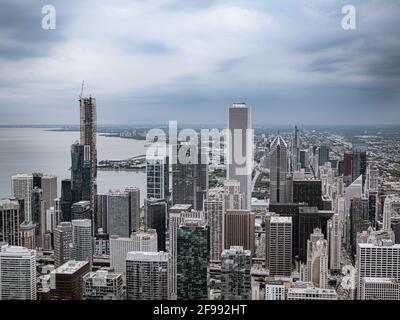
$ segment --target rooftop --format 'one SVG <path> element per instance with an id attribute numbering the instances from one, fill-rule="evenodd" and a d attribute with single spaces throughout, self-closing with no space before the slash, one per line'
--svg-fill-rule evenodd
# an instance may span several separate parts
<path id="1" fill-rule="evenodd" d="M 52 273 L 61 274 L 73 274 L 84 266 L 90 262 L 86 261 L 80 261 L 70 260 L 63 265 L 52 271 Z"/>

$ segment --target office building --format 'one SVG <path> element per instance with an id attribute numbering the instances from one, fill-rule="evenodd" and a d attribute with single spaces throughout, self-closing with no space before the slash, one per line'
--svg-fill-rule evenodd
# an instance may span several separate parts
<path id="1" fill-rule="evenodd" d="M 153 157 L 147 157 L 146 160 L 147 191 L 147 197 L 148 199 L 152 198 L 157 199 L 164 199 L 168 197 L 169 191 L 169 156 L 155 156 Z"/>
<path id="2" fill-rule="evenodd" d="M 322 145 L 319 147 L 318 156 L 318 160 L 319 166 L 324 166 L 326 162 L 329 162 L 329 155 L 330 149 L 328 145 Z"/>
<path id="3" fill-rule="evenodd" d="M 368 199 L 362 197 L 356 196 L 351 199 L 350 205 L 350 249 L 353 258 L 356 253 L 357 247 L 357 234 L 367 230 L 370 225 L 368 214 Z"/>
<path id="4" fill-rule="evenodd" d="M 221 257 L 221 296 L 222 300 L 251 300 L 251 268 L 252 262 L 251 253 L 249 250 L 245 250 L 241 247 L 232 247 L 228 250 L 223 250 Z"/>
<path id="5" fill-rule="evenodd" d="M 61 220 L 64 221 L 69 221 L 69 223 L 72 219 L 71 212 L 71 207 L 73 203 L 72 190 L 71 179 L 65 179 L 61 181 L 61 212 L 62 212 L 61 216 Z"/>
<path id="6" fill-rule="evenodd" d="M 240 189 L 240 182 L 236 180 L 225 180 L 224 183 L 224 194 L 225 210 L 245 210 L 245 193 L 241 192 Z"/>
<path id="7" fill-rule="evenodd" d="M 34 223 L 25 221 L 20 224 L 19 229 L 20 238 L 19 245 L 23 247 L 32 250 L 36 250 L 35 231 L 36 229 Z"/>
<path id="8" fill-rule="evenodd" d="M 33 176 L 25 174 L 19 174 L 12 177 L 12 197 L 17 199 L 24 200 L 24 215 L 25 213 L 24 220 L 27 221 L 32 221 L 32 214 L 31 195 L 33 187 Z"/>
<path id="9" fill-rule="evenodd" d="M 149 252 L 158 252 L 157 237 L 157 231 L 153 229 L 149 229 L 145 232 L 140 231 L 131 234 L 131 237 L 127 238 L 126 237 L 110 236 L 110 266 L 115 272 L 119 272 L 126 273 L 126 262 L 127 253 L 132 251 Z"/>
<path id="10" fill-rule="evenodd" d="M 51 208 L 51 207 L 55 207 L 55 200 L 57 197 L 57 177 L 52 175 L 43 175 L 39 178 L 41 179 L 41 187 L 42 191 L 43 199 L 45 202 L 45 209 L 47 210 Z"/>
<path id="11" fill-rule="evenodd" d="M 400 300 L 400 281 L 392 278 L 381 278 L 363 277 L 361 285 L 361 295 L 360 300 L 385 300 L 387 301 L 392 300 Z"/>
<path id="12" fill-rule="evenodd" d="M 73 246 L 72 253 L 72 258 L 77 261 L 89 261 L 90 265 L 92 265 L 93 255 L 92 229 L 91 220 L 87 219 L 80 219 L 76 220 L 72 220 L 72 242 Z"/>
<path id="13" fill-rule="evenodd" d="M 316 207 L 320 210 L 323 210 L 322 187 L 321 180 L 309 180 L 303 179 L 301 180 L 293 179 L 292 184 L 292 191 L 290 195 L 290 202 L 297 203 L 305 203 L 311 207 Z"/>
<path id="14" fill-rule="evenodd" d="M 305 268 L 304 273 L 303 281 L 312 283 L 316 288 L 322 288 L 324 289 L 328 287 L 328 241 L 324 239 L 324 236 L 319 228 L 316 228 L 310 236 L 310 238 L 307 243 L 307 263 Z"/>
<path id="15" fill-rule="evenodd" d="M 81 201 L 76 203 L 72 204 L 71 209 L 71 214 L 72 220 L 83 219 L 87 219 L 91 220 L 92 218 L 93 212 L 90 206 L 90 202 L 88 201 Z"/>
<path id="16" fill-rule="evenodd" d="M 36 300 L 36 254 L 35 250 L 31 250 L 21 247 L 16 246 L 2 245 L 0 253 L 0 300 Z"/>
<path id="17" fill-rule="evenodd" d="M 222 197 L 219 194 L 213 197 L 210 197 L 204 201 L 204 214 L 208 223 L 210 231 L 210 257 L 211 261 L 221 261 L 221 253 L 224 248 L 224 214 L 225 210 L 224 205 L 225 203 Z"/>
<path id="18" fill-rule="evenodd" d="M 272 204 L 277 203 L 284 203 L 288 202 L 287 187 L 287 174 L 288 168 L 287 149 L 287 145 L 283 138 L 280 135 L 276 136 L 271 145 L 271 157 L 270 180 L 271 178 L 270 187 L 271 192 L 270 201 Z"/>
<path id="19" fill-rule="evenodd" d="M 253 135 L 251 117 L 251 109 L 244 103 L 234 103 L 227 111 L 228 129 L 227 144 L 228 148 L 227 157 L 227 180 L 236 180 L 240 182 L 240 189 L 244 196 L 244 209 L 249 210 L 251 209 L 251 183 L 253 159 Z"/>
<path id="20" fill-rule="evenodd" d="M 242 246 L 244 250 L 250 250 L 254 256 L 255 252 L 255 216 L 251 211 L 247 210 L 226 210 L 224 218 L 225 223 L 224 230 L 224 243 L 225 249 L 229 249 L 232 246 Z"/>
<path id="21" fill-rule="evenodd" d="M 70 260 L 50 273 L 50 296 L 52 300 L 83 300 L 83 295 L 84 283 L 83 278 L 86 274 L 90 272 L 90 266 L 88 261 L 80 261 Z"/>
<path id="22" fill-rule="evenodd" d="M 291 217 L 284 217 L 268 214 L 266 216 L 266 231 L 265 235 L 266 241 L 266 268 L 269 272 L 269 276 L 290 276 L 292 272 L 292 221 Z"/>
<path id="23" fill-rule="evenodd" d="M 5 242 L 9 244 L 15 246 L 19 245 L 19 241 L 20 223 L 23 221 L 20 221 L 20 204 L 17 200 L 13 199 L 2 199 L 0 202 L 0 243 Z"/>
<path id="24" fill-rule="evenodd" d="M 203 219 L 186 219 L 179 227 L 177 231 L 177 300 L 205 300 L 208 298 L 207 275 L 207 271 L 209 259 L 208 242 L 209 239 L 208 228 Z"/>
<path id="25" fill-rule="evenodd" d="M 333 289 L 326 289 L 316 288 L 310 285 L 304 288 L 300 287 L 297 287 L 289 288 L 287 294 L 287 300 L 338 300 L 337 292 Z"/>
<path id="26" fill-rule="evenodd" d="M 158 251 L 166 251 L 166 241 L 167 219 L 167 205 L 165 199 L 144 199 L 144 210 L 145 230 L 151 229 L 155 229 L 157 231 L 158 243 Z"/>
<path id="27" fill-rule="evenodd" d="M 352 158 L 352 181 L 356 180 L 361 174 L 362 176 L 362 185 L 364 185 L 366 177 L 367 165 L 367 147 L 363 144 L 353 143 Z"/>
<path id="28" fill-rule="evenodd" d="M 72 222 L 61 222 L 54 230 L 54 264 L 56 268 L 57 268 L 64 264 L 72 258 L 72 248 L 73 244 L 72 237 Z"/>
<path id="29" fill-rule="evenodd" d="M 125 294 L 123 287 L 123 282 L 121 273 L 110 272 L 106 270 L 99 270 L 95 272 L 90 272 L 86 274 L 83 278 L 84 288 L 84 300 L 124 300 Z"/>
<path id="30" fill-rule="evenodd" d="M 339 272 L 341 269 L 341 249 L 342 237 L 341 232 L 342 230 L 341 225 L 341 221 L 338 213 L 335 213 L 329 221 L 328 219 L 327 231 L 329 258 L 329 270 L 336 272 Z"/>
<path id="31" fill-rule="evenodd" d="M 162 252 L 138 252 L 134 251 L 127 254 L 126 263 L 126 292 L 128 300 L 170 300 L 170 281 L 169 266 L 170 258 L 168 253 Z"/>

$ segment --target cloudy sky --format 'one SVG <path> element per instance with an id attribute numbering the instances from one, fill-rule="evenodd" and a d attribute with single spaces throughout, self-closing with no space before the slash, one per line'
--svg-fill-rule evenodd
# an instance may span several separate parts
<path id="1" fill-rule="evenodd" d="M 349 124 L 400 123 L 400 0 L 239 0 L 138 0 L 90 1 L 66 0 L 0 0 L 0 124 L 41 124 L 78 123 L 78 101 L 82 79 L 87 85 L 84 92 L 97 98 L 99 124 L 149 124 L 175 120 L 186 123 L 200 123 L 221 124 L 225 122 L 225 109 L 234 101 L 244 101 L 253 108 L 253 123 L 258 124 Z M 348 3 L 357 8 L 357 30 L 342 30 L 342 7 Z M 56 30 L 45 31 L 41 28 L 42 6 L 51 3 L 56 9 Z"/>

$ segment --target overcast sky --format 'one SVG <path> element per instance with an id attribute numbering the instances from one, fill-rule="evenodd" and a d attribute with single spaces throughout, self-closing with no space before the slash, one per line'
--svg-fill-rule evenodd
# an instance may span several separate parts
<path id="1" fill-rule="evenodd" d="M 248 103 L 253 109 L 253 124 L 349 124 L 400 123 L 400 1 L 396 0 L 269 0 L 214 1 L 208 0 L 116 0 L 110 1 L 0 0 L 0 124 L 41 124 L 78 123 L 79 117 L 78 99 L 82 79 L 87 85 L 84 92 L 97 98 L 98 122 L 104 124 L 157 124 L 172 120 L 188 123 L 225 123 L 225 110 L 233 102 L 239 100 Z M 41 27 L 41 7 L 47 4 L 55 5 L 57 16 L 57 30 L 44 31 Z M 346 4 L 353 4 L 357 10 L 357 30 L 342 30 L 342 8 Z"/>

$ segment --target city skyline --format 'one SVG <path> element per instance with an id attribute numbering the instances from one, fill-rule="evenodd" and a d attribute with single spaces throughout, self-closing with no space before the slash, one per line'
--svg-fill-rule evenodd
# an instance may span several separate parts
<path id="1" fill-rule="evenodd" d="M 226 107 L 239 100 L 252 107 L 255 118 L 254 125 L 295 124 L 397 124 L 400 116 L 399 71 L 399 41 L 395 31 L 400 28 L 396 13 L 400 10 L 399 4 L 388 1 L 352 1 L 357 13 L 357 30 L 344 30 L 341 25 L 343 1 L 286 1 L 283 11 L 281 1 L 262 2 L 246 1 L 195 1 L 159 0 L 148 3 L 121 0 L 110 5 L 103 1 L 81 3 L 53 1 L 57 19 L 56 30 L 42 30 L 40 10 L 44 4 L 8 1 L 1 4 L 0 65 L 2 72 L 0 79 L 0 124 L 47 124 L 78 123 L 78 118 L 73 109 L 79 94 L 82 79 L 86 82 L 85 95 L 91 94 L 98 99 L 98 119 L 106 119 L 109 124 L 152 124 L 173 119 L 183 123 L 201 123 L 224 122 Z"/>

